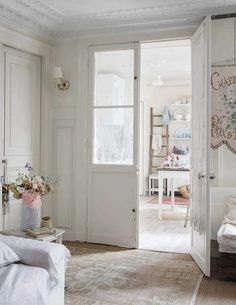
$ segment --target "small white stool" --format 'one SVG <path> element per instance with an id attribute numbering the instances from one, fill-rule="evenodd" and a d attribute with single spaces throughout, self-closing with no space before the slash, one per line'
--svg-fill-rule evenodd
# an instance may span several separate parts
<path id="1" fill-rule="evenodd" d="M 149 177 L 149 196 L 150 196 L 154 193 L 152 192 L 158 191 L 159 193 L 159 187 L 155 187 L 155 180 L 156 180 L 160 179 L 158 177 L 158 173 L 156 174 L 150 174 Z"/>

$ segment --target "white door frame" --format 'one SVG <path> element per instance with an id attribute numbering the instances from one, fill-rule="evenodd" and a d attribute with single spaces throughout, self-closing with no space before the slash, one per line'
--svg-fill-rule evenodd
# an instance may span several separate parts
<path id="1" fill-rule="evenodd" d="M 189 36 L 185 36 L 183 37 L 179 36 L 172 38 L 160 39 L 146 40 L 143 39 L 138 42 L 139 46 L 139 60 L 140 58 L 140 44 L 142 43 L 146 43 L 156 41 L 175 41 L 179 40 L 188 39 L 191 41 L 191 35 Z M 136 248 L 139 248 L 139 206 L 137 206 L 136 215 L 137 215 L 136 228 Z M 91 134 L 91 126 L 89 126 L 89 119 L 91 119 L 89 116 L 88 121 L 88 135 Z M 95 45 L 92 46 L 95 47 L 97 49 L 101 48 L 102 50 L 103 45 L 99 44 Z M 137 130 L 138 133 L 140 132 L 139 127 L 140 117 L 138 117 L 138 126 Z M 91 89 L 89 86 L 89 97 L 90 95 L 89 101 L 91 101 Z M 89 186 L 88 187 L 87 192 L 89 197 Z M 116 45 L 116 43 L 113 43 L 114 45 L 114 49 Z M 139 95 L 140 93 L 140 85 L 139 87 Z M 137 194 L 137 198 L 139 195 L 139 191 Z M 111 43 L 106 43 L 110 45 L 113 44 Z M 140 77 L 140 70 L 139 72 L 139 79 Z M 210 224 L 210 218 L 209 220 L 209 226 Z M 139 65 L 140 67 L 140 63 L 139 61 Z M 88 106 L 91 107 L 91 106 L 92 105 Z M 139 138 L 139 134 L 138 135 Z M 89 185 L 89 183 L 87 184 Z M 91 74 L 91 71 L 90 72 Z M 140 116 L 140 113 L 139 114 Z M 138 180 L 139 182 L 139 179 Z M 210 235 L 210 232 L 209 233 Z"/>

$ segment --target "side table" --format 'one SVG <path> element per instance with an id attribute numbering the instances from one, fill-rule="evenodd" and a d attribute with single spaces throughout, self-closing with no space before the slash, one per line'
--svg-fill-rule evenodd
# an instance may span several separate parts
<path id="1" fill-rule="evenodd" d="M 27 235 L 26 232 L 23 231 L 19 229 L 10 229 L 2 231 L 0 231 L 0 235 L 1 234 L 9 236 L 15 236 L 19 237 L 28 238 L 36 240 L 38 240 L 46 242 L 55 242 L 62 245 L 63 235 L 65 232 L 65 230 L 57 228 L 56 227 L 56 232 L 52 234 L 48 234 L 42 235 L 38 237 L 32 237 Z"/>

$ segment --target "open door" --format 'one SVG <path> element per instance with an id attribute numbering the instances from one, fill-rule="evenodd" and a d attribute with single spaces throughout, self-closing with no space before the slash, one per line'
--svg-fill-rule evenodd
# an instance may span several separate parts
<path id="1" fill-rule="evenodd" d="M 206 276 L 210 276 L 210 186 L 209 182 L 210 162 L 210 89 L 210 25 L 211 19 L 207 17 L 192 36 L 192 140 L 191 188 L 192 228 L 191 255 Z"/>
<path id="2" fill-rule="evenodd" d="M 132 248 L 136 246 L 136 233 L 137 228 L 136 221 L 137 217 L 138 193 L 138 167 L 138 135 L 139 91 L 139 43 L 134 43 L 128 44 L 120 44 L 90 47 L 89 73 L 90 81 L 90 106 L 88 127 L 89 137 L 88 196 L 87 227 L 87 242 L 124 246 Z"/>

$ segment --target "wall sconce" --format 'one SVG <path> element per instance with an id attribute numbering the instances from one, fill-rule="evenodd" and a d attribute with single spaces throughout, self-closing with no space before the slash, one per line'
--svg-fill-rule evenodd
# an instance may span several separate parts
<path id="1" fill-rule="evenodd" d="M 61 67 L 55 67 L 54 70 L 53 77 L 56 81 L 56 82 L 58 89 L 63 91 L 69 89 L 70 87 L 70 82 L 64 79 L 64 77 Z"/>

